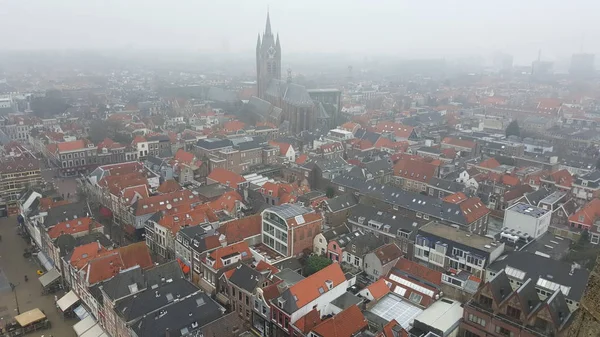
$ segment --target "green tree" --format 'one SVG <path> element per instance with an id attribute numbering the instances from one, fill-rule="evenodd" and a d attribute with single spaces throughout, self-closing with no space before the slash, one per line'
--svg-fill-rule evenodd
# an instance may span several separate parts
<path id="1" fill-rule="evenodd" d="M 326 188 L 326 194 L 327 198 L 333 198 L 335 195 L 335 189 L 332 187 L 330 186 Z"/>
<path id="2" fill-rule="evenodd" d="M 514 121 L 510 122 L 505 131 L 506 137 L 513 135 L 520 137 L 520 133 L 521 134 L 519 126 L 517 120 L 512 120 Z"/>
<path id="3" fill-rule="evenodd" d="M 306 267 L 305 271 L 307 275 L 311 275 L 328 266 L 333 262 L 329 259 L 325 257 L 316 255 L 311 255 L 307 260 Z"/>

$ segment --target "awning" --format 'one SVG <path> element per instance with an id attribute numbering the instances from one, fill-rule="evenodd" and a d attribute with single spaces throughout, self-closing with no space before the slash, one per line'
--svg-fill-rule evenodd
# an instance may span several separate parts
<path id="1" fill-rule="evenodd" d="M 47 271 L 51 270 L 54 266 L 53 262 L 48 258 L 44 252 L 41 251 L 37 253 L 37 257 L 41 264 Z"/>
<path id="2" fill-rule="evenodd" d="M 75 314 L 79 317 L 78 318 L 82 320 L 88 316 L 89 316 L 89 314 L 87 310 L 81 305 L 74 309 Z"/>
<path id="3" fill-rule="evenodd" d="M 61 275 L 60 275 L 59 271 L 55 268 L 53 268 L 39 278 L 39 280 L 44 288 L 45 287 L 46 287 L 55 281 L 59 279 Z"/>
<path id="4" fill-rule="evenodd" d="M 21 327 L 25 327 L 36 322 L 38 322 L 45 319 L 46 317 L 42 312 L 41 310 L 36 308 L 36 309 L 31 310 L 21 314 L 15 317 L 15 319 L 19 324 Z"/>
<path id="5" fill-rule="evenodd" d="M 76 332 L 77 336 L 81 336 L 82 335 L 91 328 L 97 323 L 92 316 L 87 316 L 87 317 L 77 323 L 73 326 L 74 331 Z"/>
<path id="6" fill-rule="evenodd" d="M 97 324 L 93 326 L 82 335 L 80 336 L 83 337 L 99 337 L 106 333 L 105 332 L 101 327 L 99 324 Z"/>
<path id="7" fill-rule="evenodd" d="M 59 307 L 63 312 L 67 310 L 76 303 L 79 299 L 77 295 L 71 290 L 64 296 L 57 301 L 57 304 Z"/>

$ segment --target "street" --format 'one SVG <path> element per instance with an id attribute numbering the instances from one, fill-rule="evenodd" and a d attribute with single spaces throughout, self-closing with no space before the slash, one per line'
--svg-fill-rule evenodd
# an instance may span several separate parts
<path id="1" fill-rule="evenodd" d="M 0 218 L 0 233 L 1 237 L 0 246 L 0 325 L 4 325 L 5 321 L 9 320 L 17 314 L 17 302 L 21 313 L 38 307 L 46 314 L 52 325 L 51 329 L 41 330 L 27 335 L 32 336 L 50 335 L 57 336 L 76 336 L 72 326 L 79 320 L 75 319 L 63 320 L 55 305 L 54 296 L 62 297 L 63 292 L 46 295 L 42 295 L 42 288 L 35 270 L 42 269 L 34 256 L 28 259 L 24 258 L 22 254 L 27 245 L 24 239 L 17 235 L 16 226 L 16 217 Z M 15 287 L 15 293 L 12 292 L 9 283 L 14 283 Z M 23 281 L 26 274 L 29 278 L 28 282 Z"/>
<path id="2" fill-rule="evenodd" d="M 41 174 L 44 181 L 51 183 L 53 183 L 59 195 L 64 196 L 65 199 L 75 200 L 78 197 L 76 196 L 77 186 L 76 177 L 70 177 L 66 178 L 56 177 L 58 168 L 51 167 L 47 167 L 43 161 L 40 161 L 41 169 Z"/>

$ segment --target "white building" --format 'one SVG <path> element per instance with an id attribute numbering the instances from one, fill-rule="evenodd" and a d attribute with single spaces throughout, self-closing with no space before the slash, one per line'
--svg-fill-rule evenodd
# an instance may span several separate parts
<path id="1" fill-rule="evenodd" d="M 505 214 L 503 227 L 514 232 L 520 232 L 535 239 L 547 232 L 550 224 L 551 216 L 551 211 L 524 203 L 517 203 L 506 209 Z"/>

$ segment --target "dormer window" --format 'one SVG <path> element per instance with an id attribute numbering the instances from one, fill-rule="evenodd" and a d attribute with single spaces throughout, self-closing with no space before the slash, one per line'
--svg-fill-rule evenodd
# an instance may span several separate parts
<path id="1" fill-rule="evenodd" d="M 325 282 L 328 289 L 329 290 L 331 290 L 333 287 L 333 281 L 329 280 L 326 280 Z"/>
<path id="2" fill-rule="evenodd" d="M 587 186 L 588 184 L 589 183 L 585 180 L 582 181 L 582 186 Z"/>
<path id="3" fill-rule="evenodd" d="M 280 308 L 284 308 L 283 307 L 286 301 L 284 299 L 280 298 L 278 300 L 278 305 Z"/>

